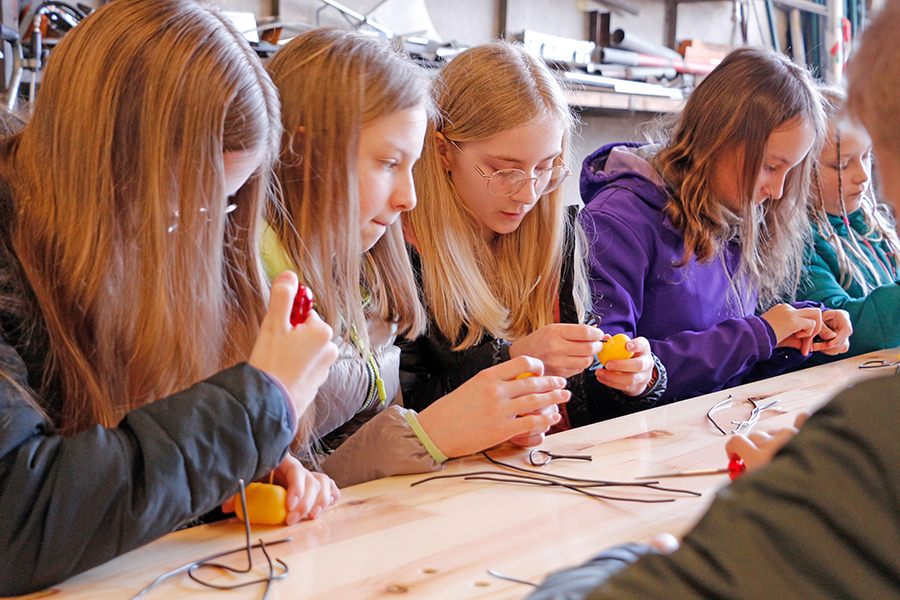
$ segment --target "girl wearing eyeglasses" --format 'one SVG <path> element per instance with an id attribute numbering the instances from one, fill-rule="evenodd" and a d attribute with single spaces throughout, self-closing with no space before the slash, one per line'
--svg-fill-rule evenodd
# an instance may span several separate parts
<path id="1" fill-rule="evenodd" d="M 732 52 L 693 92 L 669 137 L 661 145 L 614 144 L 601 148 L 585 160 L 580 186 L 585 204 L 580 216 L 591 245 L 591 284 L 594 308 L 610 331 L 645 336 L 670 373 L 664 399 L 669 401 L 703 394 L 783 372 L 801 363 L 814 349 L 835 355 L 846 351 L 851 328 L 846 311 L 823 310 L 820 304 L 778 304 L 779 298 L 792 297 L 798 284 L 808 228 L 805 195 L 825 123 L 820 98 L 808 73 L 785 58 L 763 50 L 744 48 Z"/>
<path id="2" fill-rule="evenodd" d="M 574 122 L 559 83 L 542 62 L 515 45 L 497 42 L 464 51 L 443 68 L 431 89 L 439 114 L 426 135 L 425 150 L 414 175 L 420 204 L 405 217 L 405 231 L 429 315 L 428 332 L 403 348 L 404 391 L 406 404 L 422 408 L 487 367 L 523 355 L 541 359 L 547 373 L 568 378 L 572 394 L 563 428 L 597 420 L 597 408 L 609 403 L 650 404 L 664 386 L 664 369 L 651 356 L 647 342 L 639 338 L 627 343 L 634 357 L 610 362 L 602 369 L 586 373 L 606 339 L 602 330 L 585 324 L 588 294 L 578 228 L 564 204 L 562 186 L 570 172 L 565 163 Z"/>

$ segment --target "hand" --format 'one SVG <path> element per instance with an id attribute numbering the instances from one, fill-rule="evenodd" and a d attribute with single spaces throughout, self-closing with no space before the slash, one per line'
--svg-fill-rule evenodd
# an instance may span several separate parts
<path id="1" fill-rule="evenodd" d="M 651 352 L 649 342 L 643 337 L 637 337 L 628 342 L 624 348 L 635 353 L 630 359 L 611 360 L 607 362 L 604 369 L 597 369 L 594 374 L 599 382 L 608 387 L 619 390 L 629 396 L 637 396 L 644 392 L 648 384 L 653 377 L 655 365 Z"/>
<path id="2" fill-rule="evenodd" d="M 508 441 L 512 444 L 522 447 L 527 448 L 537 447 L 543 442 L 547 429 L 542 427 L 536 430 L 512 437 Z M 559 408 L 557 404 L 552 404 L 541 409 L 521 416 L 532 415 L 549 415 L 551 416 L 559 414 Z"/>
<path id="3" fill-rule="evenodd" d="M 527 356 L 539 359 L 544 363 L 544 374 L 562 377 L 569 377 L 586 369 L 593 363 L 594 357 L 602 348 L 601 340 L 607 337 L 599 328 L 586 325 L 572 324 L 551 324 L 540 328 L 536 331 L 512 344 L 509 349 L 511 358 Z"/>
<path id="4" fill-rule="evenodd" d="M 768 433 L 760 431 L 754 431 L 746 435 L 741 434 L 733 435 L 726 443 L 725 449 L 729 459 L 740 458 L 744 463 L 748 473 L 760 468 L 770 463 L 774 455 L 789 441 L 797 434 L 810 414 L 803 412 L 795 420 L 794 426 L 780 429 L 772 433 Z"/>
<path id="5" fill-rule="evenodd" d="M 836 355 L 846 352 L 850 348 L 849 338 L 852 334 L 853 330 L 849 314 L 843 310 L 832 309 L 823 311 L 823 326 L 819 334 L 819 338 L 824 342 L 814 343 L 812 349 L 830 355 Z"/>
<path id="6" fill-rule="evenodd" d="M 477 452 L 514 438 L 522 442 L 529 436 L 541 435 L 560 419 L 558 412 L 551 407 L 569 400 L 571 393 L 564 389 L 567 381 L 562 377 L 543 376 L 543 364 L 538 359 L 522 356 L 482 371 L 454 391 L 438 400 L 418 415 L 419 423 L 437 447 L 449 457 L 458 457 Z M 515 379 L 524 372 L 533 373 L 534 377 Z"/>
<path id="7" fill-rule="evenodd" d="M 279 379 L 290 392 L 298 416 L 302 414 L 313 400 L 319 387 L 326 379 L 330 368 L 338 354 L 337 346 L 331 341 L 333 334 L 331 327 L 324 323 L 315 312 L 311 312 L 305 323 L 292 327 L 288 319 L 298 286 L 297 275 L 287 270 L 276 278 L 272 286 L 269 308 L 263 321 L 249 360 L 251 365 Z"/>
<path id="8" fill-rule="evenodd" d="M 805 356 L 812 352 L 813 340 L 822 328 L 822 311 L 816 307 L 797 309 L 787 304 L 779 304 L 760 316 L 773 328 L 777 342 L 775 347 L 790 347 L 799 349 Z"/>
<path id="9" fill-rule="evenodd" d="M 288 511 L 285 523 L 290 526 L 303 518 L 314 519 L 321 515 L 323 511 L 340 499 L 341 494 L 335 483 L 326 475 L 309 471 L 294 457 L 289 453 L 273 473 L 273 482 L 286 488 L 287 492 L 286 503 Z M 227 513 L 234 512 L 234 498 L 223 503 L 222 510 Z M 268 477 L 261 480 L 267 483 Z"/>

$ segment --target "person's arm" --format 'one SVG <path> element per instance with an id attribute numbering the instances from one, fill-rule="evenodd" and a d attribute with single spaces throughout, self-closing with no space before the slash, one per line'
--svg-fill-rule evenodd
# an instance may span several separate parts
<path id="1" fill-rule="evenodd" d="M 509 341 L 493 339 L 463 351 L 455 352 L 450 348 L 450 343 L 437 333 L 426 333 L 414 341 L 400 340 L 397 345 L 401 348 L 400 375 L 404 401 L 404 405 L 417 411 L 422 411 L 440 398 L 452 392 L 483 370 L 509 360 Z"/>
<path id="2" fill-rule="evenodd" d="M 220 372 L 186 390 L 129 413 L 116 428 L 94 427 L 66 439 L 55 433 L 27 397 L 27 380 L 21 360 L 9 346 L 3 343 L 0 383 L 0 526 L 0 596 L 38 591 L 151 541 L 214 508 L 237 491 L 239 477 L 249 482 L 273 470 L 282 460 L 294 433 L 293 417 L 281 389 L 266 375 L 245 363 Z"/>
<path id="3" fill-rule="evenodd" d="M 567 415 L 572 428 L 609 419 L 656 406 L 661 400 L 667 388 L 668 377 L 666 368 L 659 358 L 653 355 L 655 377 L 641 394 L 630 396 L 620 391 L 600 383 L 595 376 L 595 372 L 587 370 L 568 379 L 569 384 L 568 388 L 573 394 L 572 400 L 566 406 Z"/>
<path id="4" fill-rule="evenodd" d="M 703 331 L 683 331 L 662 339 L 648 338 L 653 353 L 665 365 L 669 381 L 662 401 L 685 398 L 721 389 L 729 384 L 740 382 L 758 362 L 771 357 L 775 342 L 771 328 L 760 317 L 749 316 L 727 319 Z M 631 336 L 644 335 L 637 325 L 643 314 L 644 290 L 655 262 L 654 249 L 647 247 L 647 236 L 634 229 L 634 225 L 609 212 L 602 209 L 602 198 L 593 202 L 581 212 L 590 247 L 590 284 L 595 313 L 602 317 L 601 326 L 608 334 L 625 333 Z M 625 194 L 625 190 L 615 189 L 614 194 Z"/>
<path id="5" fill-rule="evenodd" d="M 829 308 L 847 310 L 853 325 L 853 333 L 850 338 L 850 348 L 849 355 L 857 355 L 881 349 L 900 345 L 900 283 L 891 282 L 876 288 L 866 296 L 859 298 L 851 296 L 840 284 L 836 275 L 827 262 L 817 253 L 813 253 L 808 259 L 807 278 L 799 293 L 798 298 L 820 302 Z"/>
<path id="6" fill-rule="evenodd" d="M 320 462 L 320 469 L 335 481 L 341 488 L 388 476 L 429 472 L 441 470 L 446 457 L 435 446 L 417 423 L 415 412 L 405 408 L 399 403 L 395 403 L 375 416 L 356 431 Z"/>
<path id="7" fill-rule="evenodd" d="M 595 577 L 597 586 L 585 596 L 581 581 L 586 565 L 551 577 L 558 595 L 535 595 L 530 600 L 557 598 L 569 600 L 712 598 L 751 599 L 786 598 L 897 598 L 900 578 L 900 505 L 900 474 L 896 469 L 900 456 L 894 425 L 900 417 L 900 378 L 888 377 L 856 385 L 811 416 L 798 435 L 777 454 L 768 467 L 747 475 L 722 490 L 695 528 L 685 537 L 681 547 L 670 555 L 648 555 L 604 580 Z M 565 596 L 566 582 L 571 582 L 574 593 Z"/>

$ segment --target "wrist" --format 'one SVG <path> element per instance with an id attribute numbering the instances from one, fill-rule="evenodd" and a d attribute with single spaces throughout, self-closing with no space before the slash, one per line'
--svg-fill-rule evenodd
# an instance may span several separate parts
<path id="1" fill-rule="evenodd" d="M 648 393 L 655 387 L 659 380 L 659 370 L 655 365 L 652 370 L 651 377 L 641 393 L 642 396 Z"/>

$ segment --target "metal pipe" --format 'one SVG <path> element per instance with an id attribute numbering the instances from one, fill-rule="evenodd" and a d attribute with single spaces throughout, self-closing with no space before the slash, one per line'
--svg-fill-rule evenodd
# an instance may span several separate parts
<path id="1" fill-rule="evenodd" d="M 644 40 L 634 34 L 628 33 L 623 29 L 616 29 L 611 36 L 611 41 L 614 47 L 646 54 L 668 58 L 672 60 L 681 60 L 682 56 L 677 52 L 670 48 Z"/>

